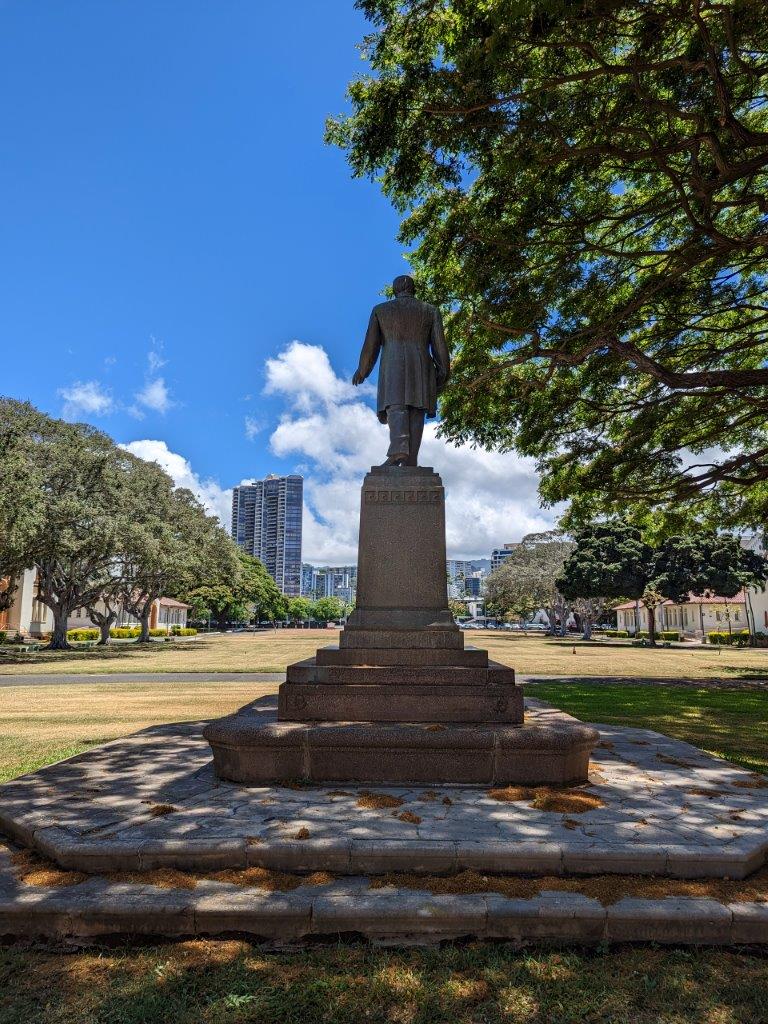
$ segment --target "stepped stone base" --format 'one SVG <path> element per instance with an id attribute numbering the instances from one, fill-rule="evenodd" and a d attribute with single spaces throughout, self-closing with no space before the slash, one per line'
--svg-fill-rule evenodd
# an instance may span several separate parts
<path id="1" fill-rule="evenodd" d="M 336 722 L 278 721 L 275 714 L 250 705 L 235 714 L 206 726 L 203 734 L 213 750 L 216 774 L 221 778 L 243 783 L 260 783 L 297 778 L 315 782 L 349 782 L 503 784 L 561 784 L 586 780 L 590 753 L 599 736 L 595 728 L 568 720 L 552 725 L 476 723 L 443 725 L 412 722 Z"/>
<path id="2" fill-rule="evenodd" d="M 590 753 L 599 736 L 594 729 L 566 718 L 546 726 L 524 722 L 522 688 L 515 684 L 514 669 L 489 661 L 487 651 L 464 647 L 464 636 L 451 615 L 447 600 L 444 495 L 441 478 L 427 467 L 374 467 L 362 483 L 357 604 L 340 636 L 339 645 L 318 650 L 316 656 L 289 666 L 279 693 L 277 715 L 251 706 L 206 727 L 203 733 L 213 750 L 216 775 L 238 783 L 260 784 L 292 779 L 322 782 L 505 784 L 561 784 L 587 781 Z"/>

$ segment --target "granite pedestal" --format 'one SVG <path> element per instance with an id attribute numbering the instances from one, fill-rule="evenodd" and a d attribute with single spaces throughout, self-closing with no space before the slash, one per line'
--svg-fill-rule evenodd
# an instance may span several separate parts
<path id="1" fill-rule="evenodd" d="M 572 783 L 586 780 L 589 755 L 598 738 L 595 729 L 567 720 L 545 727 L 524 722 L 522 689 L 516 683 L 513 669 L 489 660 L 486 651 L 464 646 L 464 636 L 449 611 L 446 586 L 445 499 L 441 478 L 428 467 L 374 467 L 364 480 L 361 502 L 357 605 L 341 634 L 339 645 L 320 649 L 315 657 L 289 666 L 279 693 L 277 720 L 251 706 L 208 726 L 203 733 L 213 749 L 215 769 L 221 778 L 252 784 L 294 778 L 321 781 L 500 783 Z"/>

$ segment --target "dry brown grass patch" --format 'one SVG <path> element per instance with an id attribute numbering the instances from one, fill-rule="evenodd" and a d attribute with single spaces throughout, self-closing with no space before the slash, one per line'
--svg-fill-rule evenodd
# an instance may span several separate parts
<path id="1" fill-rule="evenodd" d="M 394 815 L 402 822 L 417 825 L 422 822 L 422 818 L 410 811 L 406 811 L 398 815 Z"/>
<path id="2" fill-rule="evenodd" d="M 209 874 L 204 876 L 213 880 L 243 887 L 253 887 L 268 891 L 292 891 L 302 885 L 321 885 L 328 884 L 335 880 L 335 876 L 327 872 L 320 871 L 305 875 L 300 875 L 259 867 L 252 867 L 244 869 L 228 869 Z"/>
<path id="3" fill-rule="evenodd" d="M 657 899 L 668 897 L 712 898 L 724 902 L 768 902 L 768 868 L 763 868 L 746 880 L 710 879 L 675 879 L 652 876 L 624 875 L 601 875 L 583 878 L 552 876 L 529 878 L 510 876 L 485 875 L 469 870 L 447 876 L 427 876 L 405 873 L 391 873 L 370 879 L 371 888 L 393 887 L 427 891 L 435 895 L 466 895 L 490 892 L 496 892 L 513 899 L 532 899 L 544 891 L 564 891 L 578 893 L 594 899 L 606 906 L 613 904 L 626 897 Z"/>
<path id="4" fill-rule="evenodd" d="M 488 794 L 491 798 L 501 802 L 516 802 L 527 801 L 533 799 L 534 791 L 531 787 L 515 786 L 511 786 L 489 790 Z"/>
<path id="5" fill-rule="evenodd" d="M 297 840 L 305 840 L 310 838 L 310 830 L 305 827 L 301 827 L 296 833 L 294 837 Z"/>
<path id="6" fill-rule="evenodd" d="M 695 768 L 696 766 L 692 762 L 681 759 L 674 756 L 666 755 L 662 753 L 657 753 L 655 756 L 657 760 L 670 765 L 687 768 Z"/>
<path id="7" fill-rule="evenodd" d="M 753 776 L 749 779 L 743 780 L 738 780 L 731 783 L 734 787 L 749 789 L 759 789 L 768 788 L 768 780 L 765 779 L 759 776 Z"/>
<path id="8" fill-rule="evenodd" d="M 357 803 L 358 806 L 364 809 L 389 809 L 402 806 L 404 802 L 402 798 L 386 793 L 375 793 L 365 790 L 359 792 Z"/>
<path id="9" fill-rule="evenodd" d="M 488 791 L 489 797 L 502 802 L 525 802 L 530 801 L 533 808 L 549 812 L 578 814 L 604 806 L 604 802 L 597 796 L 579 789 L 546 786 L 533 787 L 517 786 L 509 786 Z"/>
<path id="10" fill-rule="evenodd" d="M 162 868 L 141 872 L 121 872 L 107 873 L 104 877 L 112 883 L 123 883 L 139 885 L 149 885 L 164 889 L 178 889 L 191 890 L 195 889 L 200 876 L 172 868 Z"/>
<path id="11" fill-rule="evenodd" d="M 31 851 L 24 850 L 15 852 L 11 856 L 11 862 L 17 878 L 26 885 L 56 888 L 76 886 L 84 882 L 90 877 L 82 872 L 67 870 L 61 868 L 53 862 L 43 858 Z"/>
<path id="12" fill-rule="evenodd" d="M 149 812 L 152 817 L 161 817 L 178 811 L 178 807 L 168 804 L 159 803 L 151 806 Z"/>
<path id="13" fill-rule="evenodd" d="M 423 802 L 435 802 L 438 798 L 438 793 L 434 791 L 423 791 L 417 798 L 418 801 Z"/>

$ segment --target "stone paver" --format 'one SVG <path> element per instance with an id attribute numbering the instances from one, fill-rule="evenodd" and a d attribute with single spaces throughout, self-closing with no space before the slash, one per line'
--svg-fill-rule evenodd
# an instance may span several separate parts
<path id="1" fill-rule="evenodd" d="M 360 937 L 378 942 L 423 943 L 462 938 L 502 939 L 520 944 L 551 943 L 555 944 L 642 941 L 681 944 L 768 944 L 768 904 L 756 903 L 723 904 L 706 898 L 624 899 L 608 907 L 579 893 L 544 891 L 529 899 L 509 898 L 496 893 L 450 896 L 393 887 L 371 888 L 369 878 L 347 877 L 319 885 L 304 884 L 289 892 L 274 892 L 207 879 L 199 879 L 194 889 L 172 889 L 93 876 L 81 883 L 57 888 L 24 884 L 13 871 L 10 850 L 0 847 L 0 939 L 86 940 L 109 936 L 189 937 L 239 934 L 274 944 L 316 939 Z"/>
<path id="2" fill-rule="evenodd" d="M 744 877 L 764 864 L 768 847 L 768 780 L 710 756 L 689 745 L 647 730 L 599 726 L 602 744 L 594 751 L 591 784 L 582 791 L 598 796 L 604 805 L 583 813 L 536 810 L 529 802 L 498 802 L 483 788 L 454 786 L 424 787 L 380 786 L 371 789 L 403 800 L 398 808 L 366 808 L 358 804 L 365 786 L 242 786 L 217 780 L 212 772 L 210 749 L 201 736 L 202 722 L 155 727 L 43 769 L 0 787 L 0 828 L 13 839 L 37 849 L 66 867 L 91 871 L 142 870 L 163 866 L 208 869 L 254 865 L 297 871 L 329 870 L 344 875 L 402 870 L 432 873 L 465 869 L 526 873 L 648 873 L 688 877 Z M 529 716 L 546 723 L 548 707 L 529 701 Z"/>

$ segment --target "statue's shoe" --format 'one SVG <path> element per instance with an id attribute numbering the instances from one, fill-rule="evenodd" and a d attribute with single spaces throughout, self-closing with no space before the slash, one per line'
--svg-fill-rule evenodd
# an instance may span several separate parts
<path id="1" fill-rule="evenodd" d="M 394 466 L 403 467 L 407 465 L 407 456 L 401 455 L 389 456 L 382 465 L 382 467 L 390 467 Z"/>

